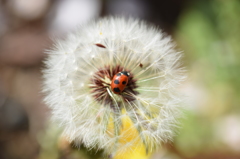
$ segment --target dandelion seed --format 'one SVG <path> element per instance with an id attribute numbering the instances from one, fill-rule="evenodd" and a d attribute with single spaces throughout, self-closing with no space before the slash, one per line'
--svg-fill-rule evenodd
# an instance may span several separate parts
<path id="1" fill-rule="evenodd" d="M 43 90 L 46 94 L 45 101 L 52 110 L 53 118 L 62 126 L 64 130 L 63 134 L 71 141 L 82 143 L 89 148 L 97 147 L 105 150 L 107 154 L 113 155 L 131 148 L 134 152 L 134 145 L 141 143 L 140 149 L 144 148 L 146 152 L 151 152 L 160 146 L 161 143 L 172 139 L 179 114 L 179 107 L 180 97 L 177 91 L 177 87 L 184 78 L 183 71 L 180 66 L 179 61 L 181 54 L 173 49 L 173 45 L 170 38 L 165 36 L 162 32 L 138 20 L 119 18 L 105 18 L 97 21 L 91 22 L 83 26 L 76 32 L 68 36 L 67 39 L 57 42 L 52 50 L 48 51 L 49 56 L 45 62 L 47 68 L 43 70 L 44 76 L 44 86 Z M 117 73 L 123 74 L 127 72 L 127 81 L 123 82 L 118 91 L 110 87 Z M 121 80 L 114 83 L 118 86 L 122 82 Z"/>

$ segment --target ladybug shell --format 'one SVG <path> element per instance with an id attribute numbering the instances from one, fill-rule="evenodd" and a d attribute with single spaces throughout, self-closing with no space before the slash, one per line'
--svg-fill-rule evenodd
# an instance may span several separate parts
<path id="1" fill-rule="evenodd" d="M 113 78 L 111 84 L 111 90 L 116 94 L 120 94 L 125 88 L 128 83 L 128 78 L 130 74 L 126 71 L 124 71 L 117 73 Z"/>

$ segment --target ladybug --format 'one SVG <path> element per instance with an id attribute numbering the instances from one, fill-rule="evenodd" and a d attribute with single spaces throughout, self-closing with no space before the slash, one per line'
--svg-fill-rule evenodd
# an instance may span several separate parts
<path id="1" fill-rule="evenodd" d="M 128 83 L 128 79 L 130 75 L 130 73 L 126 71 L 122 71 L 118 73 L 113 77 L 113 78 L 111 82 L 111 90 L 116 94 L 120 94 L 125 88 Z"/>

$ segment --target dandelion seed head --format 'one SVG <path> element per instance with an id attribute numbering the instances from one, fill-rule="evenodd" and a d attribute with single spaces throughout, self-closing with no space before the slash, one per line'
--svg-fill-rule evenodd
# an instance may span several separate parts
<path id="1" fill-rule="evenodd" d="M 107 17 L 84 25 L 77 31 L 71 34 L 64 40 L 57 41 L 52 49 L 47 52 L 48 56 L 45 62 L 47 68 L 43 70 L 44 82 L 43 91 L 46 93 L 45 102 L 52 110 L 53 119 L 59 123 L 64 130 L 63 134 L 71 141 L 82 143 L 87 147 L 91 148 L 96 147 L 105 149 L 107 153 L 114 152 L 114 150 L 119 148 L 126 149 L 128 146 L 140 141 L 144 144 L 147 150 L 151 151 L 157 148 L 161 142 L 165 142 L 172 139 L 180 112 L 179 105 L 181 98 L 177 90 L 178 86 L 184 78 L 184 74 L 179 62 L 182 53 L 175 51 L 174 46 L 170 37 L 166 36 L 159 30 L 141 21 L 129 18 L 130 19 Z M 115 75 L 121 71 L 129 72 L 128 81 L 122 92 L 118 94 L 114 93 L 111 88 L 111 83 Z M 132 123 L 129 128 L 125 128 L 123 118 Z M 132 128 L 136 129 L 135 135 L 131 133 L 127 135 Z"/>

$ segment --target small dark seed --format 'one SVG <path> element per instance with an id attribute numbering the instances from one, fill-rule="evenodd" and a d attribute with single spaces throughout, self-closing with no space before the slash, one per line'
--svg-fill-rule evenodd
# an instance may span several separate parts
<path id="1" fill-rule="evenodd" d="M 105 46 L 99 43 L 95 44 L 95 45 L 102 48 L 107 48 Z"/>

